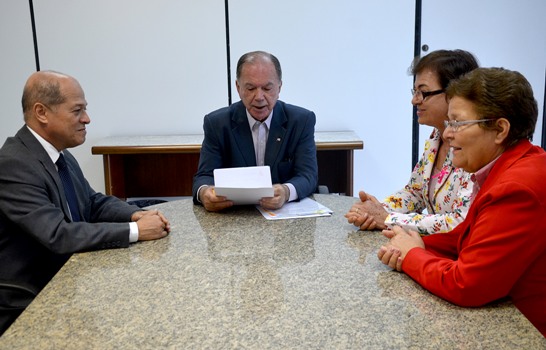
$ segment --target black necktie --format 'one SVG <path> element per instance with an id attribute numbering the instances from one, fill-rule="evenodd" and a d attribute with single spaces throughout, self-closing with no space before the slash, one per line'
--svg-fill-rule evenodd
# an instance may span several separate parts
<path id="1" fill-rule="evenodd" d="M 73 221 L 81 221 L 78 208 L 78 204 L 76 195 L 74 187 L 72 182 L 67 164 L 62 153 L 61 153 L 56 163 L 58 168 L 58 172 L 62 182 L 65 194 Z"/>

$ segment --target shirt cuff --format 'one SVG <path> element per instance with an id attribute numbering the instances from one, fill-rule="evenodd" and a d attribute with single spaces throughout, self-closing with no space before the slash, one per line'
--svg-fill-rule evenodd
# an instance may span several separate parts
<path id="1" fill-rule="evenodd" d="M 138 226 L 136 222 L 131 222 L 129 223 L 130 227 L 129 242 L 132 243 L 137 242 L 139 237 L 139 233 Z"/>
<path id="2" fill-rule="evenodd" d="M 288 186 L 290 194 L 290 196 L 288 200 L 288 202 L 290 202 L 298 199 L 297 191 L 296 190 L 293 184 L 289 183 L 285 183 L 286 186 Z"/>
<path id="3" fill-rule="evenodd" d="M 196 194 L 196 198 L 198 202 L 202 204 L 200 197 L 200 192 L 204 187 L 208 187 L 210 185 L 201 185 L 198 189 Z"/>

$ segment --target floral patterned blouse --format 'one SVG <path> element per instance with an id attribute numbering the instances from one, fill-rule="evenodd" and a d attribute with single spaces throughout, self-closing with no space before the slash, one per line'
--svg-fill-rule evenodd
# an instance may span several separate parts
<path id="1" fill-rule="evenodd" d="M 424 152 L 422 157 L 413 170 L 409 183 L 401 190 L 389 196 L 382 202 L 389 214 L 384 224 L 389 225 L 397 224 L 407 229 L 411 229 L 423 234 L 447 232 L 451 230 L 463 221 L 470 206 L 473 183 L 470 178 L 471 174 L 466 172 L 462 169 L 453 167 L 452 162 L 453 154 L 451 148 L 448 154 L 440 172 L 434 176 L 432 176 L 435 161 L 440 144 L 440 132 L 435 128 L 430 137 L 426 142 Z M 429 193 L 432 188 L 434 193 Z M 437 180 L 435 184 L 430 183 Z"/>

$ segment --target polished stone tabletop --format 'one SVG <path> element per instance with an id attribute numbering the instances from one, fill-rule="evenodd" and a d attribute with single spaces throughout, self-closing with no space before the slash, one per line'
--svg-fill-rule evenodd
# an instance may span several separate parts
<path id="1" fill-rule="evenodd" d="M 347 223 L 343 215 L 357 198 L 332 195 L 315 195 L 316 200 L 334 210 L 332 217 L 307 218 L 267 222 L 255 207 L 236 207 L 221 213 L 209 213 L 185 199 L 157 205 L 172 221 L 172 234 L 165 239 L 134 244 L 129 248 L 75 254 L 5 334 L 0 339 L 0 349 L 546 349 L 546 340 L 510 302 L 504 302 L 481 308 L 460 308 L 436 297 L 423 289 L 404 274 L 393 271 L 379 262 L 376 256 L 378 248 L 387 241 L 379 232 L 362 232 Z"/>

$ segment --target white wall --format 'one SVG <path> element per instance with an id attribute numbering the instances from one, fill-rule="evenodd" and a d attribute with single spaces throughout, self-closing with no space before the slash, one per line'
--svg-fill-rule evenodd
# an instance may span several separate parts
<path id="1" fill-rule="evenodd" d="M 411 108 L 409 91 L 413 81 L 406 71 L 413 58 L 414 5 L 412 1 L 398 0 L 383 1 L 325 0 L 305 1 L 277 0 L 273 6 L 267 8 L 267 16 L 257 15 L 263 12 L 263 3 L 251 0 L 230 1 L 230 19 L 232 56 L 237 57 L 250 50 L 263 49 L 274 53 L 279 59 L 283 68 L 283 85 L 280 98 L 286 102 L 300 105 L 314 111 L 317 117 L 316 131 L 353 130 L 364 142 L 364 150 L 355 152 L 354 194 L 360 189 L 364 189 L 382 197 L 406 183 L 411 169 Z M 235 72 L 236 60 L 231 65 Z M 235 93 L 234 101 L 239 99 Z"/>
<path id="2" fill-rule="evenodd" d="M 13 135 L 24 124 L 21 104 L 21 98 L 23 87 L 28 76 L 36 70 L 32 37 L 31 23 L 28 6 L 28 2 L 17 0 L 1 0 L 0 5 L 0 105 L 2 109 L 0 116 L 0 145 L 9 136 Z"/>
<path id="3" fill-rule="evenodd" d="M 41 69 L 54 69 L 76 76 L 86 92 L 91 119 L 87 142 L 74 150 L 92 186 L 101 192 L 104 188 L 101 157 L 91 155 L 91 146 L 101 137 L 116 135 L 201 133 L 202 117 L 212 110 L 228 104 L 225 39 L 224 0 L 159 0 L 146 2 L 126 0 L 34 0 L 41 65 Z M 365 150 L 355 152 L 355 192 L 364 188 L 381 198 L 404 185 L 411 169 L 411 110 L 409 90 L 413 82 L 406 72 L 413 56 L 414 2 L 405 0 L 366 1 L 282 0 L 266 4 L 249 0 L 230 0 L 231 66 L 234 80 L 236 61 L 243 52 L 260 49 L 270 51 L 280 59 L 284 71 L 281 99 L 314 110 L 317 115 L 317 131 L 353 130 L 364 140 Z M 531 80 L 541 107 L 544 93 L 545 27 L 540 15 L 545 13 L 543 0 L 502 1 L 492 0 L 456 2 L 437 0 L 423 2 L 423 42 L 434 48 L 461 48 L 474 51 L 483 65 L 502 65 L 508 68 L 519 69 Z M 24 81 L 35 69 L 28 1 L 2 0 L 0 7 L 0 101 L 4 112 L 1 116 L 0 140 L 13 135 L 22 124 L 20 98 Z M 233 86 L 233 102 L 239 98 Z"/>
<path id="4" fill-rule="evenodd" d="M 426 44 L 433 50 L 444 48 L 452 49 L 457 48 L 465 49 L 475 54 L 482 67 L 502 67 L 520 72 L 528 79 L 532 86 L 539 108 L 539 118 L 536 128 L 533 143 L 541 146 L 542 120 L 543 114 L 546 54 L 546 0 L 489 0 L 485 1 L 465 0 L 459 0 L 455 3 L 449 0 L 423 0 L 422 44 Z M 421 145 L 430 132 L 424 131 L 420 133 Z"/>
<path id="5" fill-rule="evenodd" d="M 34 0 L 39 35 L 41 69 L 56 69 L 73 75 L 79 79 L 85 91 L 92 122 L 88 130 L 88 138 L 85 144 L 77 149 L 80 163 L 96 190 L 104 191 L 102 156 L 91 156 L 91 147 L 95 141 L 105 136 L 149 134 L 156 135 L 198 133 L 202 132 L 201 117 L 210 110 L 227 104 L 226 92 L 227 87 L 226 52 L 224 44 L 224 8 L 222 0 L 181 1 L 167 0 L 150 1 L 110 0 L 77 1 L 71 0 Z"/>

